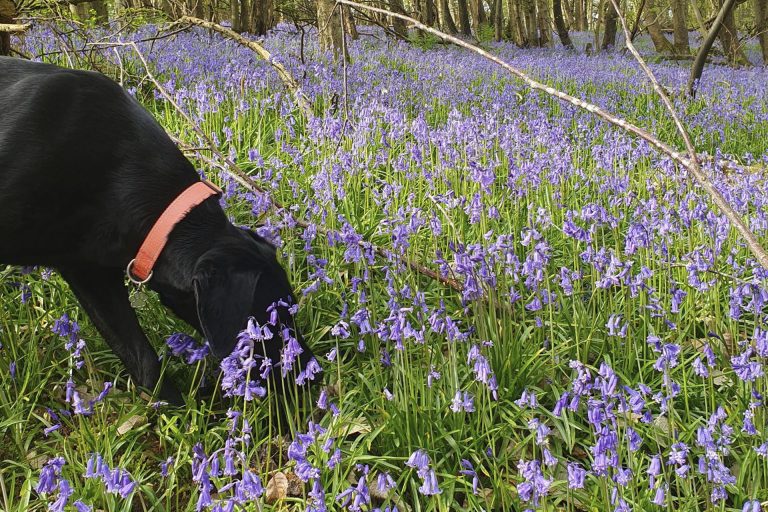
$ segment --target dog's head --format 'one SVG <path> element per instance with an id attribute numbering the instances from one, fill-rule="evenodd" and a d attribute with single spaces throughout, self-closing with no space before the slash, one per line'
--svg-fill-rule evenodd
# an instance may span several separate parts
<path id="1" fill-rule="evenodd" d="M 202 255 L 194 267 L 193 284 L 196 312 L 199 326 L 209 343 L 212 353 L 220 360 L 231 354 L 237 343 L 238 334 L 245 329 L 250 317 L 259 325 L 268 328 L 272 334 L 271 338 L 255 345 L 256 355 L 269 358 L 274 365 L 280 363 L 286 339 L 295 338 L 302 350 L 293 364 L 293 377 L 305 368 L 312 357 L 311 351 L 296 328 L 291 310 L 296 301 L 286 273 L 277 260 L 275 248 L 263 238 L 248 230 L 237 230 L 237 236 L 229 237 Z M 282 388 L 282 381 L 277 379 L 277 386 Z"/>

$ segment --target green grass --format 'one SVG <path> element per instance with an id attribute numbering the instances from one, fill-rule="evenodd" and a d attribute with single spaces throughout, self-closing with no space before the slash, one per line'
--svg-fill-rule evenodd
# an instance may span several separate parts
<path id="1" fill-rule="evenodd" d="M 700 478 L 681 479 L 665 469 L 664 479 L 673 494 L 668 510 L 734 510 L 750 497 L 768 501 L 768 465 L 751 450 L 755 440 L 739 434 L 741 413 L 748 406 L 751 389 L 737 379 L 727 362 L 734 349 L 712 340 L 722 372 L 703 379 L 692 374 L 691 363 L 700 353 L 695 342 L 714 332 L 737 341 L 749 339 L 760 320 L 746 313 L 738 322 L 728 316 L 729 289 L 737 280 L 719 277 L 707 292 L 688 291 L 672 331 L 650 313 L 648 295 L 634 296 L 627 285 L 603 290 L 593 285 L 604 276 L 580 260 L 587 245 L 562 235 L 565 211 L 598 202 L 619 219 L 615 227 L 601 225 L 593 235 L 592 249 L 611 248 L 622 255 L 628 222 L 639 201 L 655 198 L 663 204 L 665 191 L 681 187 L 681 180 L 658 170 L 658 162 L 645 156 L 633 160 L 625 152 L 608 171 L 591 150 L 611 148 L 616 133 L 590 119 L 580 128 L 553 100 L 520 90 L 517 105 L 537 104 L 554 123 L 566 119 L 567 163 L 587 176 L 518 183 L 527 195 L 516 199 L 497 181 L 482 200 L 498 209 L 497 219 L 484 212 L 477 223 L 436 196 L 450 193 L 469 199 L 482 188 L 467 177 L 470 155 L 463 148 L 455 166 L 445 166 L 436 147 L 426 147 L 421 166 L 408 158 L 416 137 L 388 138 L 388 123 L 348 131 L 342 140 L 308 140 L 305 123 L 267 107 L 264 115 L 235 111 L 239 99 L 264 100 L 270 93 L 262 90 L 224 99 L 199 125 L 203 131 L 220 135 L 226 125 L 240 137 L 219 147 L 225 155 L 231 149 L 244 169 L 260 180 L 266 171 L 247 160 L 248 149 L 257 148 L 272 170 L 282 164 L 283 177 L 272 191 L 277 201 L 297 207 L 296 217 L 309 217 L 308 204 L 295 200 L 291 182 L 303 193 L 311 190 L 316 179 L 351 154 L 361 170 L 347 173 L 333 186 L 333 198 L 319 204 L 329 230 L 341 229 L 340 214 L 368 241 L 391 248 L 391 234 L 380 229 L 383 222 L 398 217 L 398 209 L 414 208 L 439 218 L 444 232 L 437 237 L 427 226 L 411 236 L 402 256 L 433 265 L 437 249 L 450 256 L 449 243 L 482 243 L 487 232 L 514 234 L 513 251 L 522 262 L 533 248 L 520 242 L 542 207 L 552 222 L 539 227 L 551 246 L 543 288 L 559 293 L 557 301 L 533 314 L 523 307 L 534 295 L 511 276 L 500 275 L 496 289 L 484 288 L 489 298 L 464 307 L 456 293 L 414 272 L 398 271 L 380 258 L 373 264 L 344 262 L 344 247 L 330 247 L 321 235 L 311 242 L 311 255 L 327 259 L 327 274 L 335 281 L 302 298 L 298 324 L 319 357 L 337 348 L 336 361 L 323 360 L 323 382 L 342 411 L 338 418 L 313 406 L 317 390 L 297 403 L 275 395 L 253 405 L 236 402 L 253 426 L 251 445 L 243 448 L 250 464 L 267 484 L 276 469 L 292 475 L 296 465 L 285 457 L 287 441 L 279 435 L 306 431 L 308 418 L 325 426 L 343 452 L 343 463 L 325 470 L 328 455 L 314 446 L 311 460 L 321 468 L 328 504 L 360 476 L 355 464 L 370 465 L 369 487 L 379 472 L 390 471 L 398 487 L 383 503 L 414 511 L 520 510 L 518 460 L 542 457 L 528 423 L 536 417 L 554 429 L 548 447 L 557 458 L 589 465 L 593 437 L 583 410 L 557 417 L 548 412 L 574 375 L 567 362 L 578 359 L 596 370 L 605 360 L 626 385 L 646 384 L 655 392 L 662 389 L 662 375 L 651 367 L 657 356 L 644 341 L 651 332 L 682 346 L 681 364 L 670 373 L 683 390 L 662 422 L 643 424 L 627 413 L 615 427 L 622 437 L 630 425 L 645 439 L 641 452 L 620 451 L 621 463 L 635 474 L 620 494 L 638 510 L 655 510 L 645 473 L 651 456 L 680 440 L 695 445 L 696 433 L 719 404 L 727 408 L 737 434 L 727 461 L 739 481 L 727 488 L 733 498 L 719 506 L 708 502 L 709 486 Z M 227 401 L 198 398 L 195 388 L 212 364 L 210 360 L 191 368 L 172 360 L 165 369 L 189 391 L 187 408 L 153 408 L 145 401 L 76 303 L 59 276 L 0 267 L 0 509 L 8 512 L 44 510 L 52 500 L 33 491 L 42 463 L 60 454 L 68 461 L 62 475 L 69 480 L 78 498 L 100 510 L 194 510 L 199 492 L 191 477 L 192 447 L 200 442 L 208 454 L 223 447 L 228 435 Z M 351 314 L 362 305 L 352 290 L 352 279 L 369 273 L 363 283 L 373 326 L 390 316 L 388 287 L 421 291 L 429 309 L 443 304 L 451 317 L 474 330 L 467 342 L 453 342 L 427 329 L 422 344 L 411 342 L 400 352 L 369 334 L 340 339 L 330 334 L 346 300 Z M 606 89 L 574 80 L 557 83 L 566 91 L 582 96 L 617 95 L 617 110 L 640 123 L 654 122 L 657 132 L 673 143 L 677 137 L 659 102 L 650 95 L 626 95 L 620 80 Z M 590 475 L 586 490 L 569 490 L 562 463 L 549 475 L 555 480 L 540 510 L 609 510 L 612 491 L 604 480 Z M 766 154 L 768 127 L 746 118 L 724 126 L 725 145 L 716 133 L 693 132 L 701 150 L 757 155 Z M 97 394 L 105 380 L 116 386 L 90 417 L 62 417 L 60 429 L 45 437 L 42 430 L 54 423 L 47 409 L 64 409 L 64 385 L 71 374 L 83 393 Z M 554 166 L 552 147 L 522 142 L 513 153 L 504 152 L 498 141 L 488 141 L 477 161 L 483 165 L 497 159 L 499 181 L 511 170 L 538 159 Z M 100 483 L 82 478 L 88 458 L 96 451 L 112 466 L 127 468 L 140 487 L 126 500 L 107 493 Z M 688 283 L 686 267 L 666 264 L 652 249 L 642 248 L 632 257 L 634 274 L 644 265 L 655 273 L 646 283 L 668 300 L 671 282 Z M 310 267 L 299 230 L 283 229 L 281 257 L 298 291 L 309 285 Z M 83 369 L 75 370 L 61 339 L 50 331 L 54 321 L 66 312 L 78 321 L 88 346 Z M 153 300 L 138 313 L 149 337 L 162 352 L 162 340 L 171 333 L 192 331 Z M 420 479 L 403 463 L 419 447 L 428 451 L 443 493 L 430 499 L 419 494 Z M 482 349 L 498 378 L 499 400 L 473 378 L 467 358 L 471 345 L 490 340 L 494 345 Z M 140 98 L 168 130 L 197 145 L 193 131 L 169 105 L 146 94 Z M 711 234 L 698 222 L 688 231 L 669 235 L 670 251 L 678 256 L 712 243 Z M 302 510 L 310 486 L 297 486 L 297 494 L 275 504 L 250 505 L 246 510 Z M 614 174 L 627 177 L 632 203 L 615 202 L 601 187 Z M 562 265 L 583 271 L 570 297 L 562 294 L 555 276 Z M 448 408 L 457 388 L 474 394 L 476 412 L 453 414 Z M 426 119 L 433 129 L 446 125 L 453 109 L 433 98 Z M 236 223 L 256 224 L 245 201 L 231 200 L 227 210 Z M 610 337 L 605 326 L 611 314 L 622 314 L 630 329 L 627 338 Z M 482 491 L 474 496 L 469 479 L 459 473 L 461 459 L 471 459 L 480 476 Z M 544 408 L 531 411 L 514 404 L 525 388 L 537 391 Z M 379 65 L 410 75 L 418 74 L 418 66 L 391 56 Z M 743 264 L 748 255 L 731 232 L 724 245 Z M 168 478 L 161 477 L 159 464 L 171 455 L 176 460 Z M 418 329 L 427 319 L 414 309 L 404 315 Z M 706 99 L 686 104 L 690 116 L 707 109 Z M 505 295 L 512 286 L 524 296 L 512 305 Z M 718 258 L 715 270 L 731 275 L 725 256 Z M 432 366 L 442 374 L 430 389 L 426 382 Z M 494 79 L 493 88 L 519 87 L 505 78 Z M 385 345 L 393 363 L 385 369 L 379 361 Z M 300 166 L 284 143 L 306 155 Z M 24 303 L 17 282 L 29 287 L 30 297 Z M 765 410 L 757 409 L 755 425 L 765 425 Z M 521 116 L 520 133 L 536 129 Z M 433 183 L 425 178 L 425 169 L 441 175 Z M 468 116 L 477 105 L 465 104 L 459 111 Z M 754 388 L 764 393 L 767 384 L 762 377 Z M 17 366 L 15 380 L 7 371 L 12 360 Z M 588 132 L 591 148 L 579 144 Z M 391 402 L 383 394 L 385 387 L 395 395 Z"/>

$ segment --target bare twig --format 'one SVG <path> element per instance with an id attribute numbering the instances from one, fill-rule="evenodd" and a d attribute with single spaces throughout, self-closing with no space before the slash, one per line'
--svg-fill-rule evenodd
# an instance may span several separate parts
<path id="1" fill-rule="evenodd" d="M 687 133 L 683 136 L 689 156 L 687 157 L 649 132 L 597 106 L 546 85 L 531 78 L 524 72 L 482 49 L 458 38 L 444 33 L 405 15 L 347 0 L 336 1 L 359 10 L 367 10 L 400 18 L 427 32 L 477 53 L 506 69 L 521 80 L 532 89 L 542 91 L 561 100 L 586 110 L 644 140 L 679 164 L 689 170 L 694 177 L 745 240 L 748 247 L 762 267 L 768 270 L 768 255 L 749 228 L 716 188 L 706 177 L 702 171 Z M 669 100 L 654 77 L 654 88 L 661 92 L 663 101 L 671 107 Z M 675 114 L 675 124 L 680 130 L 683 126 Z M 626 25 L 622 17 L 622 23 L 626 32 Z"/>
<path id="2" fill-rule="evenodd" d="M 302 91 L 300 85 L 285 67 L 280 63 L 274 60 L 269 52 L 259 43 L 248 39 L 230 29 L 216 23 L 210 22 L 197 18 L 184 16 L 175 23 L 182 24 L 189 24 L 203 27 L 218 32 L 255 52 L 275 69 L 286 88 L 292 93 L 299 107 L 308 119 L 314 117 L 312 106 L 310 101 Z"/>

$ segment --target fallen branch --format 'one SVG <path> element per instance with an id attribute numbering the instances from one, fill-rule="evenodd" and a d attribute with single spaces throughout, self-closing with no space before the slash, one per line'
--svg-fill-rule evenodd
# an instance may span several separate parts
<path id="1" fill-rule="evenodd" d="M 221 33 L 221 34 L 250 49 L 256 53 L 273 67 L 274 67 L 286 88 L 292 93 L 299 107 L 307 118 L 311 119 L 314 116 L 311 102 L 301 90 L 300 85 L 284 66 L 273 59 L 271 54 L 259 43 L 248 39 L 230 29 L 219 24 L 188 16 L 184 16 L 173 24 L 189 24 L 198 26 Z"/>
<path id="2" fill-rule="evenodd" d="M 0 23 L 0 32 L 7 33 L 23 33 L 31 27 L 31 23 L 19 24 L 6 24 Z"/>
<path id="3" fill-rule="evenodd" d="M 501 66 L 520 79 L 532 89 L 542 91 L 561 100 L 588 111 L 644 140 L 677 163 L 689 170 L 694 177 L 745 240 L 748 247 L 762 267 L 768 271 L 768 254 L 762 247 L 755 236 L 737 213 L 728 203 L 722 195 L 706 177 L 701 169 L 687 133 L 683 135 L 689 157 L 687 157 L 649 132 L 597 106 L 546 85 L 531 78 L 524 72 L 482 49 L 458 38 L 444 33 L 405 15 L 347 0 L 335 0 L 339 3 L 347 5 L 358 10 L 367 10 L 402 19 L 423 30 L 472 51 Z M 670 108 L 671 104 L 658 83 L 653 76 L 654 88 L 660 93 L 663 101 Z M 678 130 L 684 130 L 677 116 L 673 114 Z M 626 31 L 626 25 L 622 19 L 622 23 Z M 630 50 L 635 48 L 631 45 Z M 610 0 L 615 4 L 615 0 Z"/>

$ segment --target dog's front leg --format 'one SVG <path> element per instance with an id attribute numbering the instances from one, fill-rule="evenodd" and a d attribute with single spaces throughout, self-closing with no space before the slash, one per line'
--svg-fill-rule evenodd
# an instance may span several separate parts
<path id="1" fill-rule="evenodd" d="M 137 384 L 150 390 L 154 390 L 160 378 L 161 367 L 157 354 L 147 339 L 130 304 L 122 270 L 113 268 L 91 267 L 85 268 L 68 267 L 59 269 L 61 274 L 68 283 L 95 326 L 111 348 L 119 357 Z M 173 385 L 166 381 L 160 389 L 160 398 L 174 404 L 184 404 L 183 400 L 179 392 Z"/>

